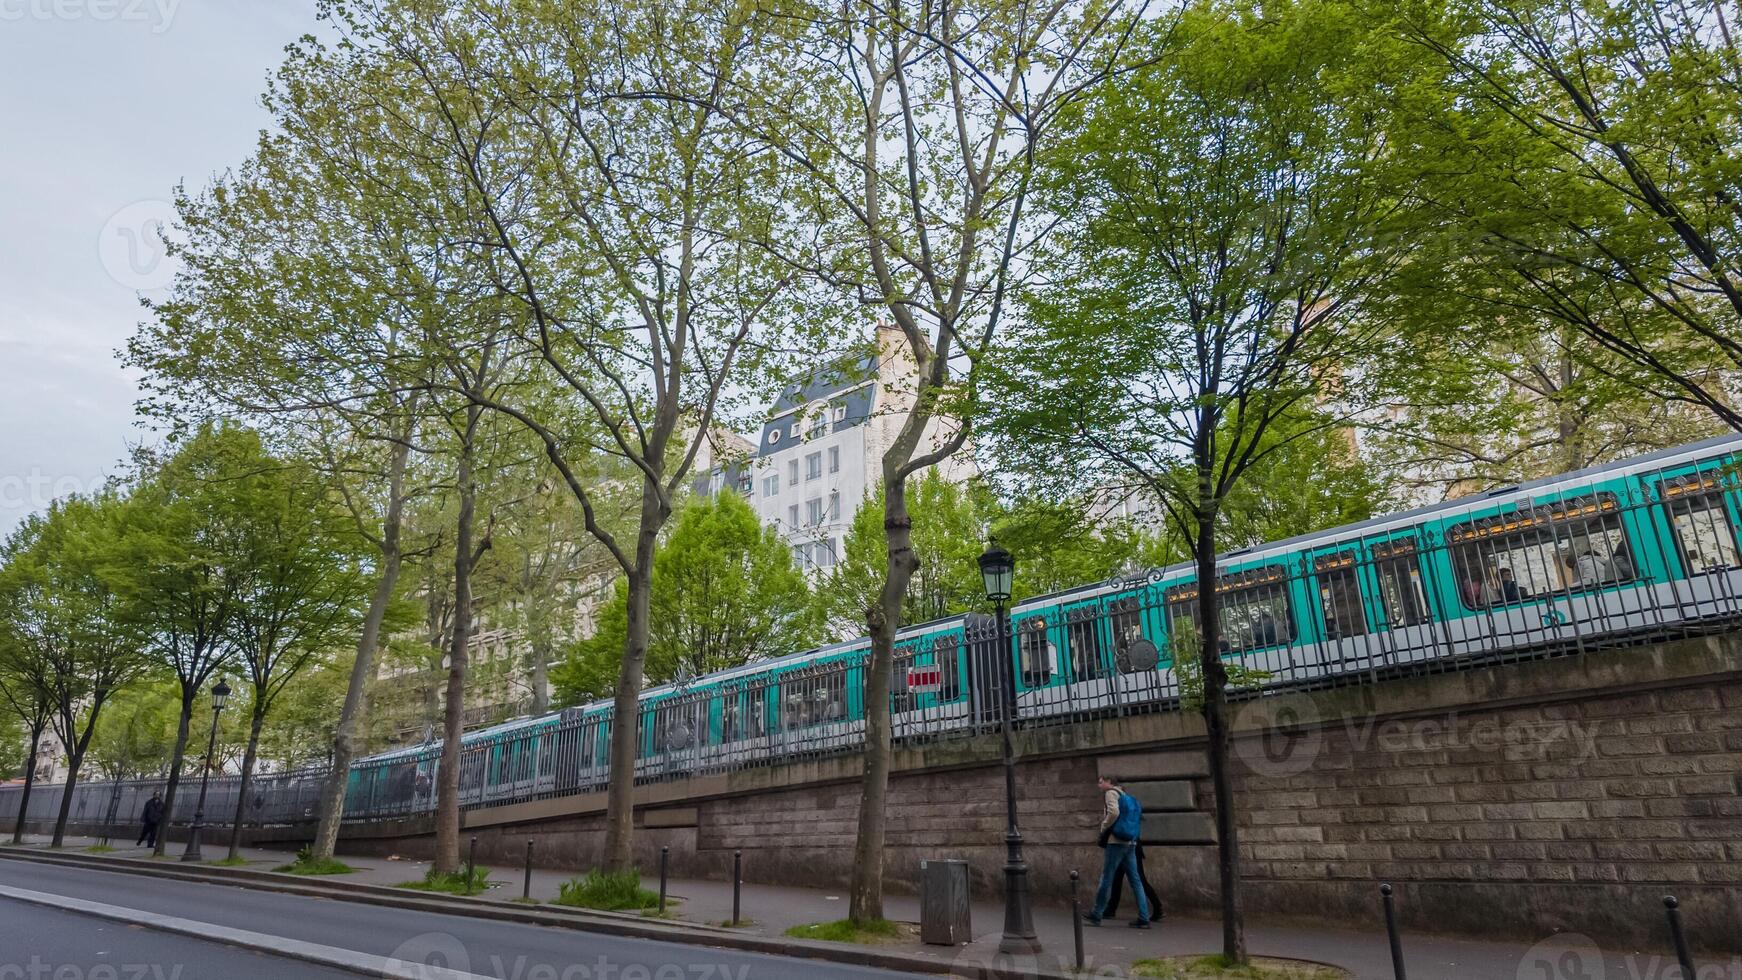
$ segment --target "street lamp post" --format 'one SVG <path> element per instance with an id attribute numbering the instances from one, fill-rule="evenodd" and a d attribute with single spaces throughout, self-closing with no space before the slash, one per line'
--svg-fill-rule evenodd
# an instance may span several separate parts
<path id="1" fill-rule="evenodd" d="M 180 860 L 185 862 L 202 860 L 201 847 L 201 835 L 207 791 L 215 746 L 215 737 L 219 714 L 222 710 L 231 691 L 225 680 L 221 679 L 212 689 L 212 720 L 199 795 L 188 841 Z"/>
<path id="2" fill-rule="evenodd" d="M 1010 552 L 989 541 L 989 547 L 978 559 L 986 594 L 996 608 L 996 626 L 1003 693 L 1001 721 L 1007 816 L 1005 883 L 1005 920 L 1000 952 L 1036 954 L 1042 949 L 1033 925 L 1027 867 L 1022 852 L 1022 837 L 1018 826 L 1013 721 L 1016 702 L 1015 670 L 1005 607 L 1011 596 L 1014 562 Z"/>

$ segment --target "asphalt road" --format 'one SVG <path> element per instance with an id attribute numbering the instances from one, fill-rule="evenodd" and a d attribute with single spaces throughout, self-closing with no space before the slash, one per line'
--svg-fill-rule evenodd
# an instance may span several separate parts
<path id="1" fill-rule="evenodd" d="M 309 964 L 283 960 L 259 953 L 25 903 L 0 900 L 0 980 L 52 980 L 75 977 L 85 980 L 235 980 L 246 977 L 258 980 L 354 980 L 354 975 Z"/>
<path id="2" fill-rule="evenodd" d="M 906 976 L 891 972 L 822 962 L 401 909 L 208 884 L 15 861 L 0 861 L 0 885 L 145 911 L 415 963 L 426 963 L 504 980 L 860 980 Z M 188 938 L 158 933 L 92 917 L 0 898 L 0 980 L 51 980 L 55 973 L 7 973 L 7 964 L 47 963 L 90 966 L 111 961 L 170 964 L 159 974 L 117 972 L 111 980 L 193 980 L 197 978 L 333 977 L 346 974 Z M 71 975 L 90 980 L 109 974 L 82 971 Z M 185 968 L 178 976 L 170 973 L 175 963 Z"/>

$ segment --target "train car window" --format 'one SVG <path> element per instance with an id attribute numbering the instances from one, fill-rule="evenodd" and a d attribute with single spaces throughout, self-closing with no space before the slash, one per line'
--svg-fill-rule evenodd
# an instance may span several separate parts
<path id="1" fill-rule="evenodd" d="M 1372 545 L 1370 549 L 1378 582 L 1381 602 L 1388 628 L 1408 627 L 1428 622 L 1430 618 L 1414 537 Z"/>
<path id="2" fill-rule="evenodd" d="M 1448 533 L 1460 601 L 1471 610 L 1522 602 L 1544 595 L 1597 588 L 1632 581 L 1636 576 L 1615 496 L 1607 491 L 1454 525 Z"/>
<path id="3" fill-rule="evenodd" d="M 1317 580 L 1321 620 L 1326 638 L 1331 640 L 1366 635 L 1369 629 L 1360 586 L 1355 551 L 1347 551 L 1336 554 L 1321 556 L 1313 562 Z"/>
<path id="4" fill-rule="evenodd" d="M 1078 610 L 1071 615 L 1067 627 L 1067 633 L 1072 679 L 1078 681 L 1098 679 L 1108 673 L 1095 611 L 1092 607 Z"/>
<path id="5" fill-rule="evenodd" d="M 1142 638 L 1140 601 L 1134 595 L 1113 600 L 1109 607 L 1114 644 L 1115 657 L 1119 670 L 1125 674 L 1137 671 L 1129 654 L 1133 644 Z"/>
<path id="6" fill-rule="evenodd" d="M 917 653 L 898 651 L 894 663 L 891 693 L 892 710 L 897 712 L 909 710 L 913 707 L 914 698 L 909 688 L 908 672 L 915 664 Z"/>
<path id="7" fill-rule="evenodd" d="M 938 637 L 934 640 L 933 647 L 934 662 L 941 668 L 941 682 L 938 697 L 941 701 L 952 701 L 961 697 L 961 682 L 959 656 L 960 650 L 957 637 L 952 635 Z"/>
<path id="8" fill-rule="evenodd" d="M 808 674 L 781 681 L 781 697 L 782 723 L 787 730 L 814 726 L 845 719 L 845 671 L 839 668 Z"/>
<path id="9" fill-rule="evenodd" d="M 1659 482 L 1658 489 L 1675 531 L 1676 542 L 1688 572 L 1694 574 L 1736 567 L 1740 564 L 1736 536 L 1724 503 L 1718 479 L 1711 474 L 1693 474 L 1678 479 Z"/>
<path id="10" fill-rule="evenodd" d="M 764 693 L 766 689 L 762 684 L 756 685 L 728 694 L 723 711 L 723 739 L 728 742 L 749 738 L 759 738 L 766 734 L 764 726 Z"/>
<path id="11" fill-rule="evenodd" d="M 1288 573 L 1284 566 L 1266 566 L 1220 577 L 1216 587 L 1219 599 L 1220 646 L 1223 652 L 1238 652 L 1293 643 L 1295 636 L 1293 613 L 1288 593 Z M 1188 623 L 1196 630 L 1200 625 L 1197 587 L 1194 583 L 1171 587 L 1165 594 L 1170 628 L 1177 631 L 1178 624 Z"/>
<path id="12" fill-rule="evenodd" d="M 1043 686 L 1049 681 L 1052 673 L 1053 648 L 1048 639 L 1046 622 L 1043 617 L 1035 616 L 1023 621 L 1018 631 L 1019 658 L 1024 685 L 1030 688 Z"/>

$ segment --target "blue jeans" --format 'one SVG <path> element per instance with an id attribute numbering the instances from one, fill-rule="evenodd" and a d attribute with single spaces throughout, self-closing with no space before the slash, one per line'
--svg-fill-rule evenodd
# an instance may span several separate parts
<path id="1" fill-rule="evenodd" d="M 1138 921 L 1145 922 L 1149 920 L 1150 912 L 1146 896 L 1140 880 L 1136 859 L 1136 847 L 1134 842 L 1110 841 L 1104 849 L 1104 863 L 1095 900 L 1093 916 L 1097 921 L 1102 918 L 1108 903 L 1113 882 L 1122 874 L 1128 878 L 1131 894 L 1135 896 L 1138 910 Z"/>

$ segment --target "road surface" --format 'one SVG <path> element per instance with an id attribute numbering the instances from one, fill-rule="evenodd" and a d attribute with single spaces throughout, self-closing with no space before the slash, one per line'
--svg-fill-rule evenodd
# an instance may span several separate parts
<path id="1" fill-rule="evenodd" d="M 883 980 L 907 975 L 860 967 L 435 913 L 97 870 L 0 860 L 0 980 L 100 980 L 229 980 L 284 977 L 311 978 L 370 975 L 357 965 L 348 972 L 290 958 L 296 949 L 325 948 L 404 965 L 425 964 L 500 980 Z M 124 909 L 194 922 L 235 942 L 265 942 L 281 952 L 269 955 L 217 942 L 128 925 L 100 916 L 126 913 Z M 21 892 L 90 904 L 77 911 L 46 908 L 18 899 Z"/>

